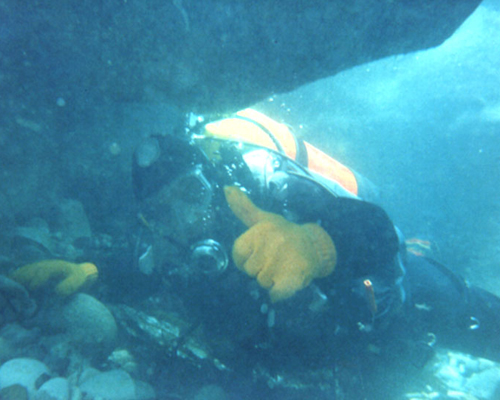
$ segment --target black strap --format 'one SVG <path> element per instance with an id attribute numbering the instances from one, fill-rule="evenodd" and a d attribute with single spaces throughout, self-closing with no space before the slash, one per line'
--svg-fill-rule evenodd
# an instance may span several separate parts
<path id="1" fill-rule="evenodd" d="M 297 137 L 296 135 L 292 133 L 292 135 L 295 141 L 296 147 L 296 154 L 295 161 L 302 166 L 307 168 L 308 166 L 308 154 L 307 149 L 303 140 L 298 138 Z"/>
<path id="2" fill-rule="evenodd" d="M 295 143 L 296 148 L 296 152 L 295 161 L 302 166 L 308 168 L 308 153 L 304 141 L 300 139 L 294 134 L 292 130 L 289 130 Z M 264 131 L 268 136 L 281 154 L 286 155 L 286 153 L 283 148 L 281 144 L 274 134 L 262 124 L 250 118 L 239 115 L 237 115 L 233 118 L 241 119 L 254 124 Z"/>
<path id="3" fill-rule="evenodd" d="M 240 119 L 254 124 L 264 131 L 272 141 L 273 143 L 281 154 L 286 155 L 286 153 L 283 148 L 281 144 L 272 132 L 263 125 L 260 123 L 250 118 L 238 115 L 237 114 L 234 118 Z"/>

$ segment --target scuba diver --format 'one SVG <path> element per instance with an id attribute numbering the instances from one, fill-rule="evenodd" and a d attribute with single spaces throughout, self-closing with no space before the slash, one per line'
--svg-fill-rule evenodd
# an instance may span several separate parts
<path id="1" fill-rule="evenodd" d="M 166 378 L 161 380 L 162 366 L 155 369 L 155 384 L 169 385 L 178 379 L 184 389 L 191 384 L 222 382 L 240 398 L 296 399 L 390 399 L 390 390 L 404 391 L 409 379 L 432 358 L 436 348 L 449 348 L 500 362 L 500 298 L 471 285 L 429 255 L 429 243 L 418 239 L 406 240 L 377 202 L 377 189 L 368 180 L 299 138 L 286 126 L 254 110 L 246 109 L 226 118 L 206 122 L 198 118 L 179 134 L 148 136 L 136 149 L 132 168 L 134 192 L 138 201 L 138 230 L 134 252 L 138 271 L 128 275 L 122 267 L 98 273 L 114 292 L 110 307 L 115 317 L 147 365 L 166 365 Z M 53 279 L 63 279 L 54 289 L 62 296 L 68 296 L 97 279 L 97 266 L 89 263 L 77 264 L 59 260 L 47 260 L 23 266 L 11 274 L 11 278 L 32 290 Z M 144 300 L 130 289 L 147 281 Z M 12 282 L 2 284 L 12 292 Z M 109 264 L 118 265 L 116 256 Z"/>
<path id="2" fill-rule="evenodd" d="M 220 361 L 234 369 L 250 370 L 254 377 L 296 380 L 306 369 L 315 373 L 317 383 L 322 372 L 336 364 L 369 376 L 374 364 L 380 365 L 382 359 L 393 365 L 423 365 L 431 356 L 436 345 L 500 361 L 500 299 L 466 282 L 444 266 L 417 249 L 426 243 L 415 239 L 407 247 L 403 236 L 376 202 L 377 191 L 369 181 L 294 135 L 289 128 L 252 109 L 246 109 L 221 120 L 192 124 L 183 137 L 171 135 L 149 137 L 136 150 L 133 168 L 133 181 L 146 236 L 138 266 L 146 273 L 161 276 L 183 300 L 183 305 L 203 329 Z M 355 378 L 349 385 L 363 387 Z"/>

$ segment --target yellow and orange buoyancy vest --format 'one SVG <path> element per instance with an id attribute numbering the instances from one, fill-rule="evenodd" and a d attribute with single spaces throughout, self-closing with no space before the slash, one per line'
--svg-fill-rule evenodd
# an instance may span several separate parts
<path id="1" fill-rule="evenodd" d="M 209 123 L 205 125 L 205 137 L 236 141 L 266 148 L 280 152 L 304 167 L 321 176 L 338 184 L 354 196 L 358 196 L 358 184 L 356 176 L 349 168 L 307 142 L 298 139 L 286 125 L 278 122 L 255 110 L 249 108 L 238 112 L 232 117 Z"/>

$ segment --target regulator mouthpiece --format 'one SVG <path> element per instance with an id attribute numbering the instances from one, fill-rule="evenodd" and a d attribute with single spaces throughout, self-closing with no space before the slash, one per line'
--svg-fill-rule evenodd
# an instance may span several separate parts
<path id="1" fill-rule="evenodd" d="M 191 246 L 192 251 L 191 256 L 192 264 L 203 273 L 209 275 L 220 274 L 226 270 L 229 261 L 227 253 L 222 245 L 218 242 L 212 239 L 207 239 L 198 242 Z"/>

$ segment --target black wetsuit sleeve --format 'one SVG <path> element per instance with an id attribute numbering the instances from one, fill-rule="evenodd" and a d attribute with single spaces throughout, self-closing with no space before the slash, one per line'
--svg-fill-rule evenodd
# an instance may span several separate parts
<path id="1" fill-rule="evenodd" d="M 321 225 L 329 233 L 335 244 L 338 258 L 337 273 L 345 272 L 353 276 L 359 276 L 381 272 L 384 266 L 392 265 L 399 248 L 398 237 L 394 226 L 385 211 L 378 206 L 374 204 L 355 199 L 345 198 L 332 198 L 323 214 Z"/>

